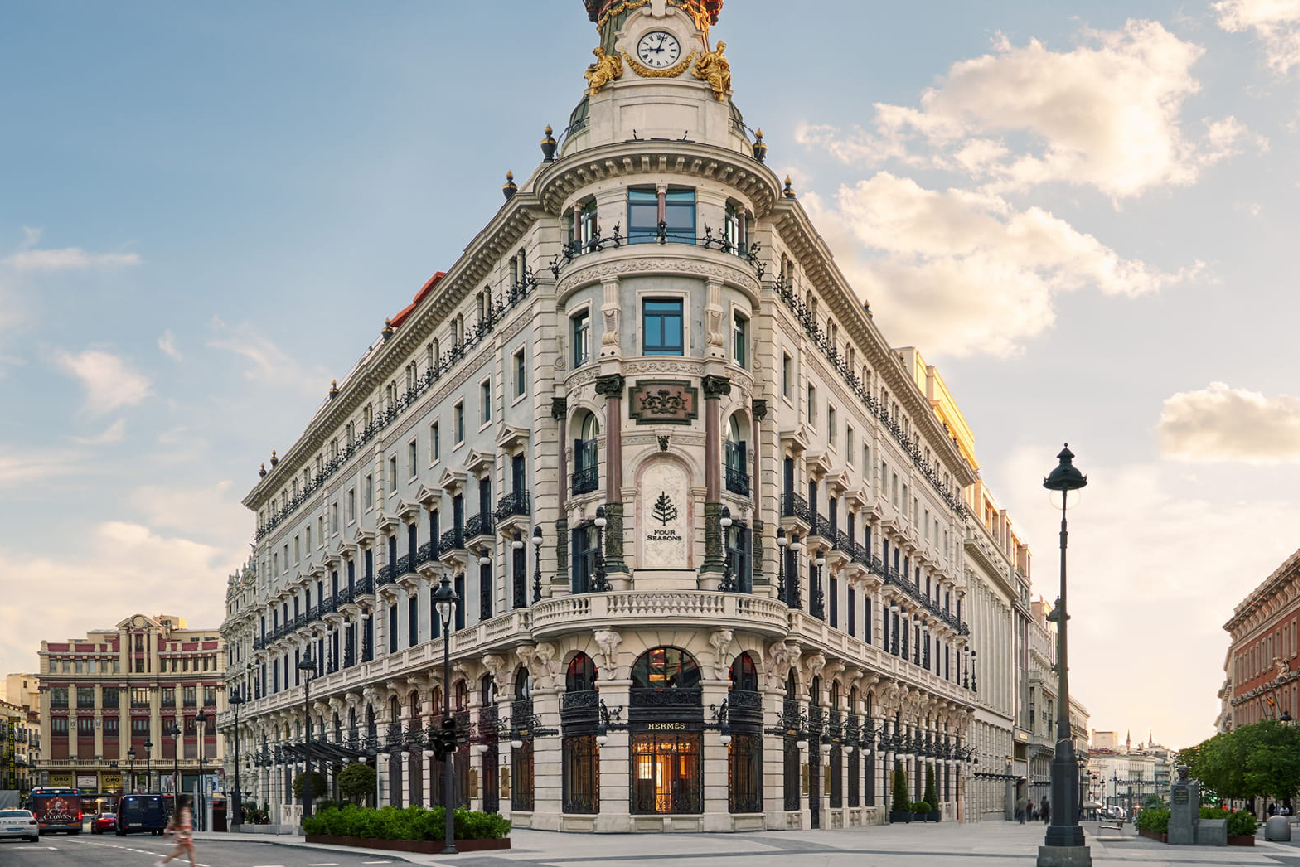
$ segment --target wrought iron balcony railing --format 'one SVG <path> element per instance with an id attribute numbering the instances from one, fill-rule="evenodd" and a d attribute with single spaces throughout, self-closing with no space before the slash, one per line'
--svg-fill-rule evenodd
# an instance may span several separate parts
<path id="1" fill-rule="evenodd" d="M 782 496 L 782 517 L 794 517 L 811 525 L 812 521 L 808 501 L 798 493 L 788 492 Z"/>
<path id="2" fill-rule="evenodd" d="M 594 492 L 598 489 L 598 467 L 594 465 L 575 470 L 572 474 L 572 495 L 579 495 Z"/>
<path id="3" fill-rule="evenodd" d="M 531 512 L 531 501 L 530 492 L 526 490 L 517 490 L 504 495 L 499 499 L 495 515 L 499 521 L 514 516 L 528 516 Z"/>

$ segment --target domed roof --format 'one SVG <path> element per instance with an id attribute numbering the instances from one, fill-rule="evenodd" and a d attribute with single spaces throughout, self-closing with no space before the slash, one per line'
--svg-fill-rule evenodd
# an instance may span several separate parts
<path id="1" fill-rule="evenodd" d="M 633 4 L 644 5 L 636 0 L 584 0 L 584 4 L 589 16 L 589 20 L 593 22 L 599 22 L 603 16 L 612 11 L 618 11 L 617 7 Z M 724 0 L 668 0 L 669 4 L 689 9 L 693 7 L 708 12 L 710 25 L 716 25 Z"/>

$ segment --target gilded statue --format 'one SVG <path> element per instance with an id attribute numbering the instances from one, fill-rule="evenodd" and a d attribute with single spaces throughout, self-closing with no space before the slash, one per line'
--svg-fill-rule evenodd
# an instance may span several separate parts
<path id="1" fill-rule="evenodd" d="M 602 47 L 597 47 L 592 51 L 597 60 L 587 68 L 584 74 L 589 86 L 587 91 L 589 95 L 595 95 L 607 84 L 621 77 L 623 69 L 622 57 L 617 55 L 606 55 Z"/>
<path id="2" fill-rule="evenodd" d="M 720 101 L 724 100 L 730 89 L 731 81 L 729 62 L 723 55 L 726 45 L 725 41 L 719 41 L 715 50 L 704 52 L 696 62 L 692 70 L 694 77 L 709 84 L 716 99 Z"/>

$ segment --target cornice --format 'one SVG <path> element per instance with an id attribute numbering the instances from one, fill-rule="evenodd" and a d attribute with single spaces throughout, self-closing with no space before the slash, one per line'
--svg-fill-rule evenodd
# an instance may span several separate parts
<path id="1" fill-rule="evenodd" d="M 1300 574 L 1300 549 L 1291 555 L 1243 600 L 1234 608 L 1233 614 L 1222 628 L 1231 634 L 1250 620 L 1255 615 L 1260 613 L 1267 602 L 1283 591 L 1288 584 L 1294 585 Z M 1234 642 L 1241 638 L 1233 634 Z"/>

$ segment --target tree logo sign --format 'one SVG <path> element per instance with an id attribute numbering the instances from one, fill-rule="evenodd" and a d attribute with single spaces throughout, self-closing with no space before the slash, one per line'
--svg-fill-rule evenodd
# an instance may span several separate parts
<path id="1" fill-rule="evenodd" d="M 677 520 L 678 515 L 677 510 L 670 499 L 665 492 L 661 493 L 653 508 L 653 517 L 659 520 L 665 527 L 669 522 Z"/>

